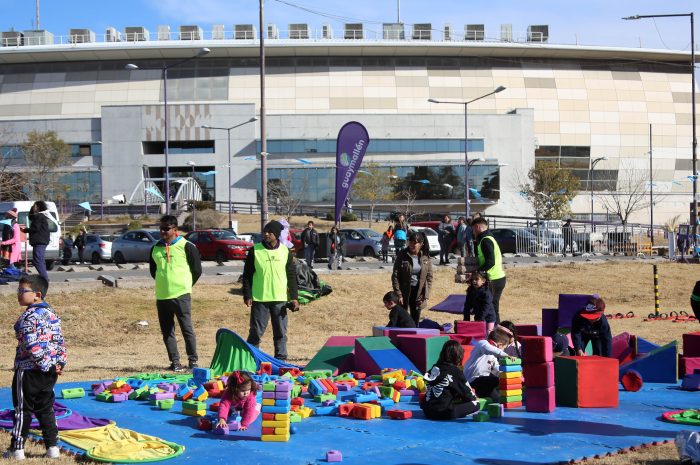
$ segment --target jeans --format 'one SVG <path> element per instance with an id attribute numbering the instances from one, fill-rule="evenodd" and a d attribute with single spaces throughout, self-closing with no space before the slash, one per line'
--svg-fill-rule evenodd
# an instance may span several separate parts
<path id="1" fill-rule="evenodd" d="M 180 359 L 175 332 L 175 318 L 177 318 L 185 343 L 189 363 L 192 364 L 198 362 L 198 357 L 196 349 L 196 338 L 191 321 L 191 294 L 185 294 L 181 296 L 173 299 L 165 299 L 156 301 L 159 322 L 161 331 L 168 355 L 169 359 L 172 363 L 179 363 Z"/>
<path id="2" fill-rule="evenodd" d="M 285 306 L 286 302 L 260 302 L 254 301 L 251 308 L 250 321 L 250 327 L 247 342 L 256 347 L 258 347 L 265 332 L 269 320 L 272 321 L 273 338 L 274 348 L 274 357 L 285 361 L 287 357 L 287 336 L 288 314 Z"/>
<path id="3" fill-rule="evenodd" d="M 47 246 L 46 244 L 34 244 L 32 251 L 32 264 L 36 270 L 38 274 L 45 278 L 48 283 L 49 280 L 48 274 L 45 260 L 45 254 Z"/>
<path id="4" fill-rule="evenodd" d="M 304 251 L 305 261 L 306 259 L 307 265 L 311 268 L 313 268 L 314 259 L 315 255 L 315 246 L 313 245 L 306 245 Z"/>

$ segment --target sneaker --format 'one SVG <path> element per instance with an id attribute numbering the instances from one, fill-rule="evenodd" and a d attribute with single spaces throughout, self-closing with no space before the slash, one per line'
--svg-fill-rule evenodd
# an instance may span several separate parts
<path id="1" fill-rule="evenodd" d="M 199 366 L 197 362 L 189 362 L 189 369 L 191 370 L 195 368 L 198 368 Z"/>
<path id="2" fill-rule="evenodd" d="M 60 454 L 60 449 L 56 446 L 52 446 L 47 449 L 47 451 L 45 455 L 47 458 L 59 458 Z"/>
<path id="3" fill-rule="evenodd" d="M 169 368 L 170 371 L 179 372 L 185 371 L 182 365 L 178 362 L 172 362 Z"/>
<path id="4" fill-rule="evenodd" d="M 15 450 L 9 449 L 4 452 L 3 457 L 3 458 L 7 459 L 20 460 L 24 460 L 25 458 L 25 454 L 23 449 L 17 449 Z"/>

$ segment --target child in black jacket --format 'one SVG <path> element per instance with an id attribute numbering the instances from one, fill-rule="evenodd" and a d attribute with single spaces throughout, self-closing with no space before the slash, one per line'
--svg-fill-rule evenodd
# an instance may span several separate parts
<path id="1" fill-rule="evenodd" d="M 494 328 L 496 320 L 496 315 L 495 308 L 493 304 L 493 296 L 489 288 L 487 274 L 482 271 L 477 271 L 472 273 L 470 285 L 467 290 L 467 294 L 464 306 L 463 314 L 463 318 L 466 322 L 470 320 L 470 315 L 474 313 L 474 321 L 486 321 L 486 333 L 489 334 Z"/>
<path id="2" fill-rule="evenodd" d="M 407 328 L 415 328 L 416 326 L 414 321 L 406 310 L 398 304 L 399 300 L 398 294 L 392 291 L 385 294 L 383 301 L 386 308 L 390 310 L 389 315 L 390 319 L 386 326 L 388 327 Z"/>
<path id="3" fill-rule="evenodd" d="M 574 348 L 575 355 L 581 356 L 585 355 L 584 351 L 587 344 L 591 342 L 593 355 L 597 355 L 607 357 L 611 357 L 612 349 L 612 336 L 610 327 L 604 314 L 605 306 L 605 302 L 600 298 L 594 298 L 580 311 L 575 315 L 572 321 L 571 337 Z"/>
<path id="4" fill-rule="evenodd" d="M 424 377 L 427 384 L 425 399 L 421 406 L 427 418 L 435 420 L 449 420 L 463 417 L 479 410 L 479 403 L 471 387 L 464 376 L 461 365 L 464 354 L 464 350 L 457 340 L 448 340 L 443 347 L 437 362 Z"/>

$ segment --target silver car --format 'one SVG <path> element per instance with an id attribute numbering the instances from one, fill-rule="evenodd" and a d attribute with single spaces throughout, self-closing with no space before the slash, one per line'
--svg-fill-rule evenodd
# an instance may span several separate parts
<path id="1" fill-rule="evenodd" d="M 129 262 L 148 262 L 151 249 L 160 238 L 160 232 L 157 230 L 141 230 L 128 231 L 116 239 L 112 243 L 112 258 L 114 262 L 119 264 Z"/>
<path id="2" fill-rule="evenodd" d="M 345 256 L 350 257 L 359 256 L 376 257 L 381 255 L 381 242 L 382 235 L 374 230 L 367 228 L 357 228 L 353 229 L 341 229 L 339 232 L 345 236 L 344 246 Z"/>
<path id="3" fill-rule="evenodd" d="M 83 256 L 94 264 L 99 264 L 105 261 L 110 261 L 112 258 L 111 249 L 112 251 L 112 242 L 116 237 L 112 235 L 85 234 L 85 246 Z"/>

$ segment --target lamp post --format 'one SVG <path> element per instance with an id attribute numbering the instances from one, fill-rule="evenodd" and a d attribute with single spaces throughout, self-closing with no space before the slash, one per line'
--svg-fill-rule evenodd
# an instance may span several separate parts
<path id="1" fill-rule="evenodd" d="M 258 117 L 251 117 L 249 120 L 230 127 L 216 127 L 208 125 L 201 125 L 202 128 L 213 130 L 223 130 L 227 131 L 228 151 L 228 218 L 229 228 L 233 228 L 232 211 L 232 200 L 231 193 L 232 189 L 231 174 L 231 167 L 232 163 L 231 156 L 231 130 L 249 123 L 257 121 Z"/>
<path id="2" fill-rule="evenodd" d="M 143 165 L 143 184 L 144 204 L 144 218 L 145 220 L 148 216 L 147 191 L 147 184 L 148 172 L 149 168 L 148 165 Z"/>
<path id="3" fill-rule="evenodd" d="M 192 210 L 192 230 L 194 231 L 196 228 L 196 211 L 194 195 L 194 189 L 192 185 L 192 200 L 191 204 Z M 191 166 L 191 174 L 192 182 L 196 184 L 195 173 L 195 169 L 196 163 L 193 161 L 187 161 L 187 165 Z"/>
<path id="4" fill-rule="evenodd" d="M 697 180 L 698 176 L 697 167 L 697 148 L 696 125 L 696 102 L 695 79 L 695 49 L 694 26 L 694 12 L 688 13 L 668 14 L 646 15 L 637 15 L 621 18 L 625 20 L 636 20 L 650 18 L 681 17 L 689 17 L 690 23 L 691 67 L 690 65 L 691 83 L 691 104 L 692 126 L 692 176 L 693 180 L 692 187 L 692 192 L 691 215 L 690 221 L 692 229 L 691 238 L 691 242 L 693 246 L 693 254 L 697 257 L 697 235 L 698 215 L 697 208 Z"/>
<path id="5" fill-rule="evenodd" d="M 488 93 L 473 99 L 466 101 L 446 101 L 429 98 L 428 101 L 432 103 L 441 104 L 449 104 L 462 105 L 464 112 L 464 178 L 465 200 L 465 209 L 466 217 L 469 218 L 471 214 L 469 196 L 469 189 L 468 172 L 469 168 L 468 151 L 468 129 L 467 108 L 469 104 L 500 92 L 506 89 L 504 86 L 500 86 Z"/>
<path id="6" fill-rule="evenodd" d="M 210 53 L 210 48 L 200 48 L 196 54 L 192 56 L 169 65 L 165 65 L 160 68 L 163 81 L 163 93 L 164 125 L 164 151 L 165 173 L 165 186 L 166 208 L 166 214 L 170 215 L 170 186 L 169 163 L 169 119 L 168 110 L 167 87 L 168 69 L 175 67 Z M 140 69 L 138 65 L 130 63 L 124 67 L 128 70 L 135 70 Z"/>
<path id="7" fill-rule="evenodd" d="M 596 164 L 600 162 L 608 159 L 607 155 L 602 157 L 599 157 L 591 160 L 589 171 L 589 178 L 590 200 L 590 215 L 591 227 L 592 233 L 595 229 L 594 222 L 594 210 L 593 187 L 593 170 Z"/>
<path id="8" fill-rule="evenodd" d="M 266 112 L 265 97 L 265 49 L 264 8 L 264 0 L 259 0 L 259 32 L 260 78 L 260 115 L 261 165 L 261 234 L 268 220 L 268 212 L 269 208 L 268 201 L 268 188 L 267 184 L 268 180 L 267 169 L 267 154 Z"/>

